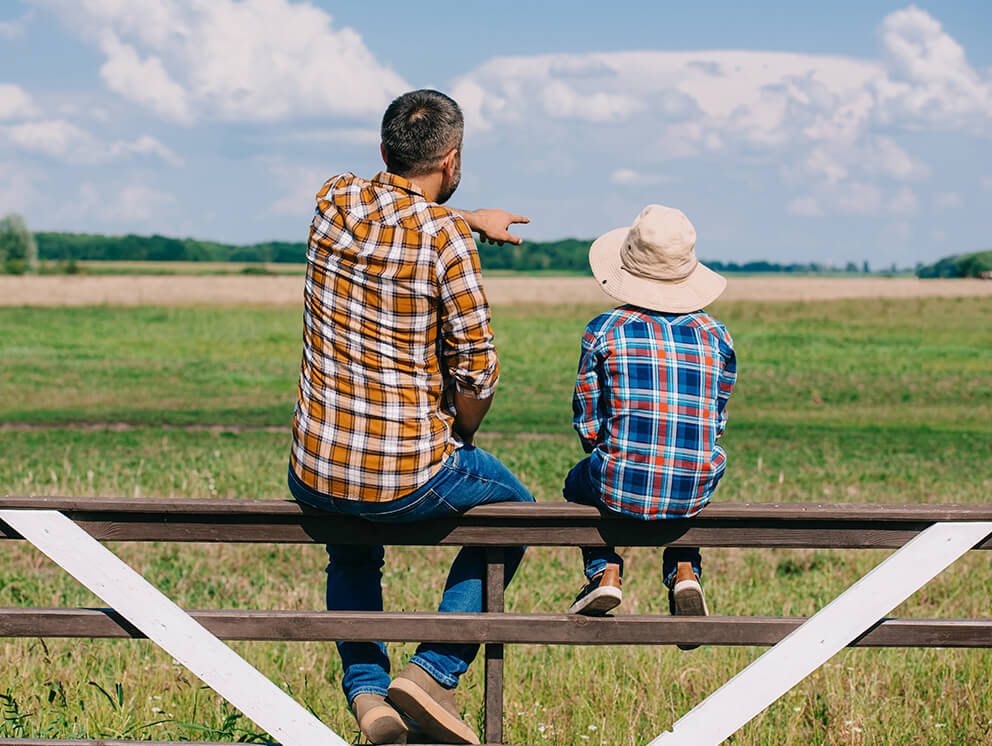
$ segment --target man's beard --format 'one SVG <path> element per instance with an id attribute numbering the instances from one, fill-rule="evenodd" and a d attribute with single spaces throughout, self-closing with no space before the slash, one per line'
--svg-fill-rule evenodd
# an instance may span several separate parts
<path id="1" fill-rule="evenodd" d="M 436 199 L 436 204 L 445 204 L 455 191 L 460 183 L 461 173 L 461 157 L 459 152 L 457 156 L 457 160 L 454 171 L 447 185 L 443 185 Z"/>

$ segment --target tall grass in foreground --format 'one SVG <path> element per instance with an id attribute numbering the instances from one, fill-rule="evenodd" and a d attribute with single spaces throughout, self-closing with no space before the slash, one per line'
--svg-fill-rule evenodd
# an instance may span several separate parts
<path id="1" fill-rule="evenodd" d="M 227 433 L 162 429 L 158 424 L 288 425 L 298 360 L 298 314 L 278 310 L 99 309 L 0 311 L 0 422 L 49 423 L 50 429 L 0 432 L 0 492 L 81 495 L 285 498 L 286 431 Z M 729 304 L 718 310 L 736 338 L 742 371 L 725 441 L 731 464 L 715 498 L 723 501 L 988 502 L 991 496 L 992 303 L 954 300 L 811 304 Z M 0 736 L 262 741 L 254 726 L 148 641 L 0 640 Z M 992 744 L 992 652 L 985 650 L 845 650 L 733 737 L 739 744 Z M 687 654 L 670 647 L 511 646 L 507 648 L 506 739 L 527 744 L 644 744 L 761 653 L 763 649 L 704 647 Z M 595 309 L 496 310 L 503 365 L 502 389 L 480 444 L 500 456 L 542 500 L 558 500 L 562 475 L 582 455 L 568 427 L 568 404 L 578 333 Z M 321 609 L 324 555 L 320 546 L 120 544 L 110 547 L 178 603 L 191 608 Z M 810 615 L 887 555 L 880 551 L 704 549 L 704 580 L 713 612 L 732 615 Z M 318 643 L 233 643 L 233 647 L 346 738 L 358 736 L 339 690 L 341 669 L 333 645 Z M 100 606 L 101 602 L 23 542 L 0 544 L 0 605 Z M 988 617 L 992 583 L 989 553 L 972 552 L 896 610 L 896 616 Z M 509 611 L 564 611 L 581 582 L 578 549 L 531 548 L 507 596 Z M 387 609 L 431 610 L 438 602 L 451 548 L 388 548 L 384 584 Z M 667 613 L 657 549 L 628 549 L 624 613 Z M 475 665 L 458 690 L 464 709 L 481 726 L 481 665 Z M 137 430 L 58 429 L 62 421 L 134 422 Z M 414 645 L 391 645 L 394 665 L 403 665 Z"/>

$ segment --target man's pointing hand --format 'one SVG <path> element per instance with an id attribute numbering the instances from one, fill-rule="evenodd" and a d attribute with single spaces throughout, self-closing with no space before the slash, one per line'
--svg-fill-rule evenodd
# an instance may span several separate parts
<path id="1" fill-rule="evenodd" d="M 500 245 L 507 243 L 518 245 L 522 243 L 522 239 L 508 232 L 508 227 L 513 224 L 525 224 L 530 222 L 529 218 L 520 215 L 512 214 L 500 209 L 484 209 L 472 211 L 457 211 L 467 222 L 472 230 L 478 233 L 482 241 Z"/>

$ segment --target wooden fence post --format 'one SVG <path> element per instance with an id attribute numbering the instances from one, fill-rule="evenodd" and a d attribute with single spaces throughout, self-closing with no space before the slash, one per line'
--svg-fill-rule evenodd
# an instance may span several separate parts
<path id="1" fill-rule="evenodd" d="M 488 744 L 503 744 L 504 674 L 504 645 L 500 643 L 488 643 L 484 645 L 485 665 L 485 723 L 484 742 Z M 504 612 L 505 558 L 505 550 L 501 548 L 486 550 L 486 581 L 484 607 L 485 612 Z"/>

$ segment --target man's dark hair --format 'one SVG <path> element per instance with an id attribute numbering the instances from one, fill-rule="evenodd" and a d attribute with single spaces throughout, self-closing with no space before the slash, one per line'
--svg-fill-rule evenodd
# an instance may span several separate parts
<path id="1" fill-rule="evenodd" d="M 461 147 L 464 128 L 463 115 L 457 103 L 445 94 L 429 89 L 422 89 L 403 94 L 394 100 L 384 113 L 381 128 L 381 136 L 388 171 L 399 176 L 418 176 L 431 172 L 451 149 Z"/>

